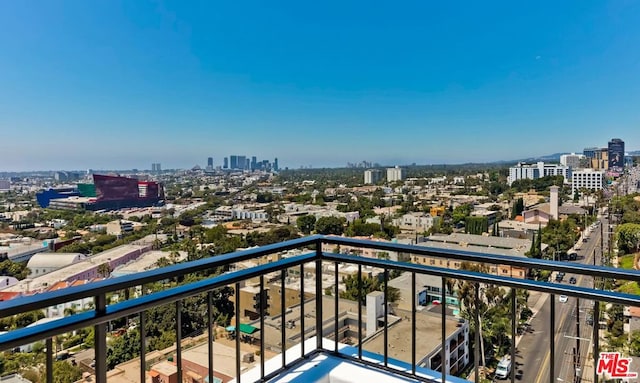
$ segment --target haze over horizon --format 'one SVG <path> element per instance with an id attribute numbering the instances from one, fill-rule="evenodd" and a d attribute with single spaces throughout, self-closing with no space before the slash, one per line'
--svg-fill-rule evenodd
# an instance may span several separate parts
<path id="1" fill-rule="evenodd" d="M 379 2 L 360 4 L 331 1 L 316 5 L 295 2 L 224 4 L 180 2 L 64 1 L 0 2 L 0 154 L 0 171 L 76 169 L 149 169 L 151 163 L 160 162 L 163 168 L 189 168 L 213 156 L 216 165 L 222 165 L 222 158 L 236 153 L 271 160 L 278 156 L 281 167 L 335 167 L 364 160 L 386 164 L 444 164 L 512 160 L 605 145 L 610 138 L 623 138 L 628 152 L 640 147 L 640 78 L 637 74 L 640 67 L 640 3 L 626 2 L 541 1 L 524 5 L 510 3 L 431 4 L 418 1 L 395 4 Z"/>

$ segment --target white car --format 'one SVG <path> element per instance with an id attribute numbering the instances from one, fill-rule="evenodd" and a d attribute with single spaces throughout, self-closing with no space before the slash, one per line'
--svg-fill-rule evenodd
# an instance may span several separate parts
<path id="1" fill-rule="evenodd" d="M 560 295 L 559 298 L 559 302 L 564 303 L 566 303 L 568 301 L 568 297 L 565 295 Z"/>

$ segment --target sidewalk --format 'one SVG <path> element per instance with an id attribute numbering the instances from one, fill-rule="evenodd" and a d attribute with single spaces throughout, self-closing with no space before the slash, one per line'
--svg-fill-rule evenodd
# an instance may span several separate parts
<path id="1" fill-rule="evenodd" d="M 531 303 L 530 307 L 532 311 L 532 316 L 528 319 L 527 323 L 530 323 L 531 321 L 538 313 L 544 305 L 548 298 L 549 294 L 536 291 L 530 291 L 529 296 L 528 303 Z M 517 347 L 521 339 L 524 335 L 524 334 L 516 336 L 515 346 Z"/>
<path id="2" fill-rule="evenodd" d="M 543 306 L 550 294 L 534 291 L 530 291 L 528 302 L 531 303 L 530 307 L 532 311 L 532 315 L 527 322 L 528 323 L 534 318 Z M 515 345 L 517 349 L 517 347 L 524 334 L 516 336 Z M 467 378 L 468 381 L 474 381 L 475 377 L 475 372 L 471 372 L 471 373 Z"/>

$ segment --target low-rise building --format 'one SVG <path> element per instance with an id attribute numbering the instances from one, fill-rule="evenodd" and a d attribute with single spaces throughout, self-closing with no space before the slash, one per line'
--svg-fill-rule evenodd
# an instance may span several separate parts
<path id="1" fill-rule="evenodd" d="M 530 250 L 531 246 L 531 240 L 527 239 L 510 238 L 469 234 L 454 233 L 449 235 L 433 235 L 422 240 L 418 245 L 432 248 L 436 250 L 442 249 L 447 250 L 467 251 L 492 255 L 501 255 L 517 257 L 526 257 L 526 252 Z M 428 256 L 413 254 L 410 262 L 426 265 L 455 269 L 460 269 L 462 266 L 462 261 L 432 256 Z M 487 264 L 488 272 L 493 274 L 518 278 L 526 278 L 528 269 L 503 265 Z"/>
<path id="2" fill-rule="evenodd" d="M 27 268 L 31 271 L 30 278 L 34 278 L 51 272 L 57 270 L 85 259 L 84 255 L 80 253 L 52 253 L 47 252 L 43 253 L 38 253 L 31 257 L 27 264 Z"/>
<path id="3" fill-rule="evenodd" d="M 419 213 L 407 213 L 401 217 L 393 220 L 393 225 L 398 227 L 402 230 L 413 231 L 422 233 L 430 229 L 440 218 L 429 215 L 431 214 Z"/>
<path id="4" fill-rule="evenodd" d="M 395 303 L 399 309 L 409 311 L 412 309 L 413 301 L 415 301 L 416 306 L 427 306 L 433 302 L 442 303 L 442 278 L 438 276 L 425 274 L 416 274 L 416 295 L 412 297 L 412 288 L 411 284 L 412 280 L 411 273 L 404 273 L 399 276 L 389 281 L 389 286 L 399 289 L 400 295 L 400 299 Z M 448 285 L 445 294 L 445 304 L 459 306 L 459 301 L 455 289 L 450 290 Z"/>
<path id="5" fill-rule="evenodd" d="M 120 237 L 128 234 L 132 232 L 137 228 L 139 228 L 143 225 L 141 223 L 132 221 L 124 220 L 116 220 L 110 222 L 106 224 L 106 233 L 110 235 L 114 235 Z"/>

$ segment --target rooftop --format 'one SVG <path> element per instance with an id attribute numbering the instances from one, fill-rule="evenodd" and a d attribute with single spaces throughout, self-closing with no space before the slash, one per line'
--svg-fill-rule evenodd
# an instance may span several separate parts
<path id="1" fill-rule="evenodd" d="M 99 265 L 124 256 L 129 253 L 137 250 L 142 251 L 146 247 L 131 245 L 122 245 L 87 258 L 81 261 L 62 268 L 41 276 L 34 278 L 27 278 L 14 285 L 2 290 L 3 291 L 10 291 L 23 292 L 40 290 L 46 288 L 59 281 L 63 281 L 72 276 L 93 268 Z"/>
<path id="2" fill-rule="evenodd" d="M 416 343 L 416 358 L 419 360 L 425 357 L 441 346 L 442 339 L 441 335 L 441 320 L 440 315 L 426 311 L 416 312 L 416 335 L 420 341 Z M 388 354 L 390 358 L 411 363 L 412 358 L 411 355 L 411 342 L 412 334 L 411 330 L 412 324 L 410 318 L 410 312 L 396 310 L 396 315 L 402 318 L 388 327 Z M 382 355 L 384 351 L 384 340 L 383 333 L 379 332 L 371 338 L 365 341 L 362 348 L 374 353 Z M 446 333 L 448 337 L 455 333 L 459 325 L 457 320 L 447 316 L 446 325 Z"/>

